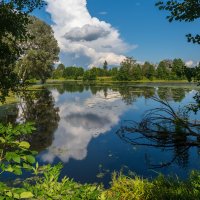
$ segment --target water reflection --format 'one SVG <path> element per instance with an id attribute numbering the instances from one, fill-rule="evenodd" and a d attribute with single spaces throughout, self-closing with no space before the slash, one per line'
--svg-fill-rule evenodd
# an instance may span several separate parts
<path id="1" fill-rule="evenodd" d="M 71 175 L 74 179 L 77 175 L 78 179 L 87 175 L 83 181 L 98 181 L 94 178 L 99 171 L 99 164 L 107 165 L 106 168 L 111 172 L 114 170 L 120 170 L 124 164 L 141 175 L 147 174 L 151 174 L 147 169 L 153 165 L 159 163 L 156 167 L 173 165 L 171 169 L 175 170 L 175 165 L 185 168 L 191 168 L 191 160 L 195 161 L 196 152 L 187 149 L 185 145 L 190 141 L 189 146 L 191 146 L 191 137 L 184 135 L 176 129 L 176 134 L 169 135 L 166 131 L 161 131 L 157 134 L 151 135 L 149 129 L 143 129 L 142 136 L 140 132 L 133 135 L 128 133 L 133 132 L 131 121 L 140 122 L 147 110 L 158 107 L 158 103 L 152 100 L 152 97 L 156 95 L 162 100 L 167 100 L 177 109 L 180 103 L 187 104 L 192 100 L 193 92 L 191 88 L 183 86 L 149 85 L 144 85 L 140 84 L 136 85 L 120 84 L 84 84 L 78 83 L 68 83 L 56 85 L 51 85 L 46 89 L 35 91 L 30 91 L 21 95 L 21 103 L 17 105 L 13 105 L 4 110 L 0 109 L 0 120 L 6 122 L 35 121 L 37 130 L 29 139 L 32 149 L 39 151 L 38 160 L 42 163 L 46 162 L 53 163 L 60 161 L 64 163 L 65 175 Z M 119 137 L 114 133 L 121 127 L 122 132 L 117 132 Z M 196 137 L 192 142 L 200 140 Z M 131 125 L 124 128 L 129 122 Z M 136 142 L 135 137 L 141 140 Z M 196 162 L 192 162 L 193 168 Z M 173 142 L 173 146 L 168 144 Z M 180 171 L 179 167 L 177 171 Z"/>
<path id="2" fill-rule="evenodd" d="M 39 152 L 45 149 L 51 145 L 53 140 L 53 135 L 58 126 L 58 121 L 59 123 L 60 118 L 58 113 L 59 111 L 58 107 L 55 107 L 54 99 L 51 92 L 44 88 L 38 91 L 27 91 L 22 93 L 20 97 L 21 99 L 19 104 L 18 105 L 18 116 L 16 120 L 19 122 L 23 122 L 30 121 L 35 123 L 36 131 L 27 138 L 31 144 L 31 148 L 38 151 Z"/>
<path id="3" fill-rule="evenodd" d="M 176 102 L 180 102 L 184 99 L 185 95 L 185 93 L 190 91 L 190 89 L 186 88 L 173 88 L 159 87 L 157 91 L 158 97 L 163 100 L 172 100 Z"/>
<path id="4" fill-rule="evenodd" d="M 103 134 L 110 130 L 114 125 L 118 124 L 121 115 L 128 107 L 120 100 L 120 96 L 119 92 L 115 92 L 109 89 L 105 98 L 105 92 L 101 90 L 94 95 L 91 95 L 91 93 L 85 94 L 74 94 L 69 97 L 67 93 L 63 94 L 58 97 L 58 95 L 54 89 L 52 92 L 57 100 L 57 105 L 59 106 L 60 112 L 59 111 L 60 119 L 59 126 L 54 135 L 54 139 L 52 145 L 48 149 L 42 156 L 43 161 L 53 162 L 56 157 L 64 162 L 68 162 L 70 158 L 74 159 L 79 160 L 86 158 L 88 145 L 90 143 L 91 139 L 97 137 L 101 134 Z"/>

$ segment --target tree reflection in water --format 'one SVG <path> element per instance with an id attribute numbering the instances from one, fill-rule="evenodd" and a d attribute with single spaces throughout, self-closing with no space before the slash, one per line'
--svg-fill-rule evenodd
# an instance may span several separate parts
<path id="1" fill-rule="evenodd" d="M 21 109 L 21 116 L 19 116 L 20 120 L 26 121 L 30 121 L 34 122 L 36 127 L 36 131 L 28 138 L 31 144 L 32 149 L 36 150 L 39 152 L 45 149 L 49 146 L 50 146 L 53 140 L 53 134 L 58 126 L 58 123 L 60 119 L 59 116 L 59 109 L 55 107 L 54 99 L 50 91 L 44 88 L 42 90 L 36 91 L 27 91 L 22 93 L 21 96 L 21 101 L 20 105 L 19 110 Z"/>
<path id="2" fill-rule="evenodd" d="M 164 162 L 160 164 L 150 164 L 150 168 L 160 168 L 171 165 L 172 163 L 177 162 L 179 166 L 185 167 L 187 166 L 189 157 L 189 149 L 192 147 L 200 147 L 200 122 L 191 118 L 191 114 L 186 107 L 181 108 L 174 110 L 167 101 L 161 99 L 156 97 L 151 98 L 162 105 L 158 108 L 152 109 L 146 112 L 143 118 L 140 122 L 126 121 L 124 125 L 117 131 L 117 135 L 123 140 L 128 143 L 132 145 L 143 146 L 155 147 L 165 151 L 173 151 L 173 157 L 168 161 Z"/>

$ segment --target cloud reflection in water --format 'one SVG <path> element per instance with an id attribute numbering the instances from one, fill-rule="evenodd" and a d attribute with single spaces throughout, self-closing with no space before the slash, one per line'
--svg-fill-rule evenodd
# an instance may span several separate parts
<path id="1" fill-rule="evenodd" d="M 91 96 L 90 94 L 86 96 L 81 94 L 73 94 L 73 98 L 66 93 L 61 95 L 55 90 L 53 90 L 52 93 L 55 99 L 56 103 L 60 110 L 60 120 L 58 128 L 54 134 L 54 139 L 51 146 L 41 156 L 42 160 L 48 162 L 52 163 L 57 156 L 62 162 L 68 162 L 70 158 L 77 160 L 83 160 L 87 155 L 87 149 L 88 145 L 92 139 L 111 130 L 111 128 L 119 123 L 120 117 L 128 107 L 121 101 L 120 94 L 111 90 L 109 90 L 106 98 L 105 99 L 103 91 L 99 92 L 95 95 Z"/>

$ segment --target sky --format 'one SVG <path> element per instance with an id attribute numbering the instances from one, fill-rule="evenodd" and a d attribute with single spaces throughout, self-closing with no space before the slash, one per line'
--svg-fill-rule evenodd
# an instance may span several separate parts
<path id="1" fill-rule="evenodd" d="M 182 58 L 189 66 L 200 61 L 200 45 L 188 43 L 185 35 L 189 33 L 199 34 L 200 20 L 191 23 L 181 22 L 177 22 L 169 23 L 166 19 L 167 12 L 163 11 L 159 11 L 155 4 L 156 0 L 69 0 L 45 0 L 47 4 L 44 8 L 34 11 L 33 15 L 36 16 L 52 26 L 54 33 L 61 51 L 60 56 L 60 61 L 67 66 L 73 65 L 86 67 L 101 66 L 106 60 L 110 66 L 117 65 L 127 56 L 131 56 L 140 62 L 149 61 L 153 63 L 157 63 L 164 59 Z"/>

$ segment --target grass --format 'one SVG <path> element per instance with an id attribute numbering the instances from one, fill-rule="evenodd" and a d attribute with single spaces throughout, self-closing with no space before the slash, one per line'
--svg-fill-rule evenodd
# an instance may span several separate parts
<path id="1" fill-rule="evenodd" d="M 4 106 L 5 105 L 17 103 L 18 101 L 17 97 L 12 93 L 11 92 L 7 98 L 6 96 L 6 100 L 5 103 L 0 102 L 0 106 Z"/>
<path id="2" fill-rule="evenodd" d="M 186 80 L 160 80 L 156 79 L 152 80 L 146 79 L 139 80 L 123 81 L 113 80 L 112 77 L 97 77 L 96 81 L 92 81 L 98 83 L 119 83 L 123 82 L 126 83 L 124 82 L 131 83 L 188 83 L 188 81 Z M 49 79 L 48 78 L 47 83 L 54 83 L 71 82 L 73 81 L 78 82 L 83 82 L 83 80 L 81 79 L 76 80 L 74 79 L 68 79 L 61 78 L 57 79 Z M 39 81 L 34 82 L 37 83 L 39 83 Z"/>
<path id="3" fill-rule="evenodd" d="M 121 174 L 114 173 L 111 185 L 111 187 L 103 192 L 105 199 L 110 200 L 195 200 L 200 199 L 200 176 L 199 172 L 193 171 L 187 181 L 182 181 L 178 178 L 172 177 L 165 177 L 161 175 L 155 179 L 151 180 L 141 178 L 137 176 L 133 178 L 125 176 Z"/>

